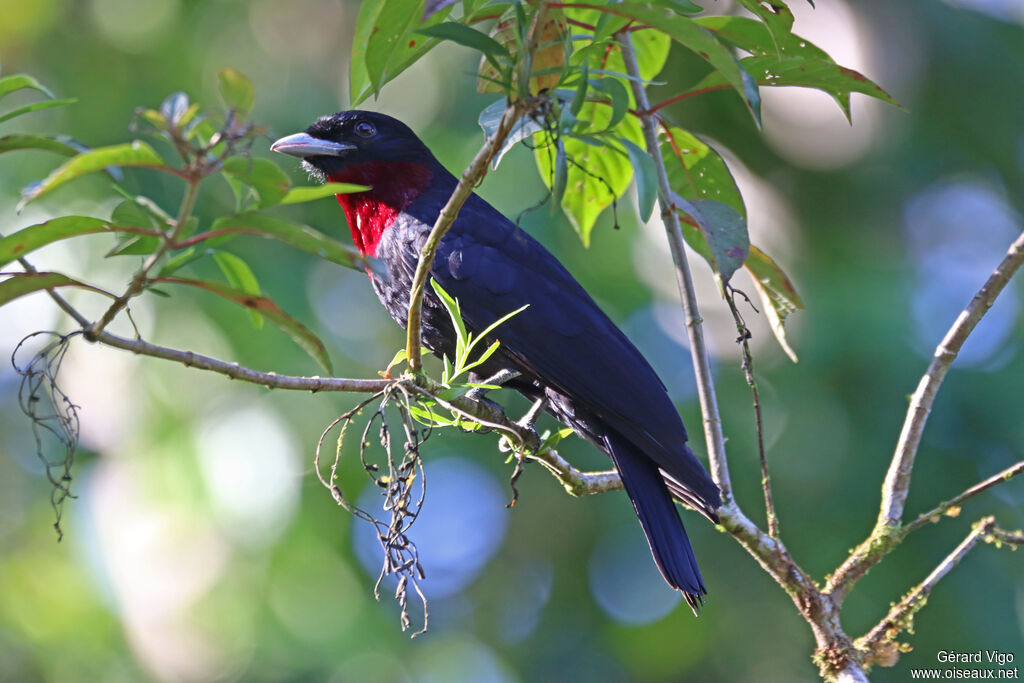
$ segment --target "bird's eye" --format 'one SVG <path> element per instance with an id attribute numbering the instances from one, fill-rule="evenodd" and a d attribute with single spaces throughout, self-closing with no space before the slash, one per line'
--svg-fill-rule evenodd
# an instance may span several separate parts
<path id="1" fill-rule="evenodd" d="M 363 121 L 356 124 L 354 130 L 360 136 L 366 138 L 372 137 L 376 133 L 376 129 L 371 123 Z"/>

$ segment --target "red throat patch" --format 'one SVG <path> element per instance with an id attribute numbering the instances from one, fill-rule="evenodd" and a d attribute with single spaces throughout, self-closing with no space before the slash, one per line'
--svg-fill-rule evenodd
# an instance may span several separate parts
<path id="1" fill-rule="evenodd" d="M 356 193 L 335 195 L 345 213 L 355 245 L 362 255 L 375 256 L 382 235 L 394 223 L 398 216 L 429 185 L 432 175 L 427 165 L 411 162 L 371 162 L 348 166 L 328 177 L 328 181 L 352 183 L 371 186 L 372 190 Z"/>

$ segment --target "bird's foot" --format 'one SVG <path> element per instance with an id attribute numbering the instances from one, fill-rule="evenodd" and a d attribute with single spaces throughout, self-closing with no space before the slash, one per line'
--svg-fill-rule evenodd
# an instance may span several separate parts
<path id="1" fill-rule="evenodd" d="M 510 369 L 504 369 L 483 381 L 479 381 L 475 376 L 471 376 L 471 380 L 477 383 L 485 386 L 476 387 L 467 392 L 466 396 L 473 400 L 486 401 L 485 394 L 492 389 L 487 387 L 500 387 L 506 383 L 520 376 L 520 372 Z M 487 401 L 496 406 L 493 402 Z"/>
<path id="2" fill-rule="evenodd" d="M 529 410 L 517 423 L 519 426 L 533 430 L 536 421 L 542 411 L 546 409 L 548 400 L 545 396 L 536 400 Z"/>

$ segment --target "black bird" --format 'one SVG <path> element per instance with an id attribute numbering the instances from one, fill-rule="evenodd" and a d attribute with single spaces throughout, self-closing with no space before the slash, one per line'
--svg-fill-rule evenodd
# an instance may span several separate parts
<path id="1" fill-rule="evenodd" d="M 673 495 L 714 522 L 721 502 L 719 490 L 687 445 L 687 432 L 664 386 L 646 360 L 553 255 L 484 200 L 473 193 L 440 244 L 431 271 L 432 278 L 459 301 L 466 328 L 477 333 L 505 314 L 529 304 L 527 309 L 502 324 L 493 334 L 501 348 L 476 372 L 485 378 L 505 369 L 519 374 L 505 385 L 533 400 L 547 398 L 547 411 L 611 457 L 634 506 L 659 569 L 668 583 L 682 591 L 695 613 L 706 591 L 694 554 L 673 501 Z M 405 327 L 411 282 L 426 238 L 457 182 L 416 135 L 402 122 L 380 113 L 352 110 L 321 118 L 304 132 L 277 140 L 270 149 L 303 159 L 304 168 L 321 180 L 369 185 L 370 191 L 338 195 L 357 249 L 386 263 L 389 278 L 369 273 L 376 293 L 392 317 Z M 454 357 L 455 332 L 440 299 L 428 286 L 423 303 L 422 341 L 434 354 Z"/>

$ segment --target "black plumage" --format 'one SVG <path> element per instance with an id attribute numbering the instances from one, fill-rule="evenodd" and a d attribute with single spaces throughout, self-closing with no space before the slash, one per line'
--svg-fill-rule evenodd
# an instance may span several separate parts
<path id="1" fill-rule="evenodd" d="M 547 411 L 613 458 L 663 576 L 696 609 L 707 592 L 693 552 L 672 497 L 682 500 L 713 521 L 721 501 L 718 489 L 687 445 L 687 432 L 663 385 L 647 361 L 552 254 L 477 195 L 471 195 L 439 246 L 430 275 L 459 302 L 467 329 L 478 332 L 506 314 L 528 304 L 528 308 L 501 325 L 492 335 L 502 343 L 498 352 L 476 372 L 485 377 L 505 368 L 520 374 L 506 385 L 533 399 L 547 397 Z M 389 277 L 371 276 L 376 293 L 394 319 L 405 326 L 410 287 L 423 243 L 457 182 L 407 126 L 383 114 L 349 110 L 320 120 L 304 132 L 278 140 L 273 149 L 302 158 L 308 170 L 331 181 L 357 182 L 373 186 L 368 192 L 338 196 L 358 247 L 386 264 Z M 445 308 L 429 287 L 424 298 L 422 336 L 424 345 L 438 355 L 453 356 L 455 335 Z"/>

